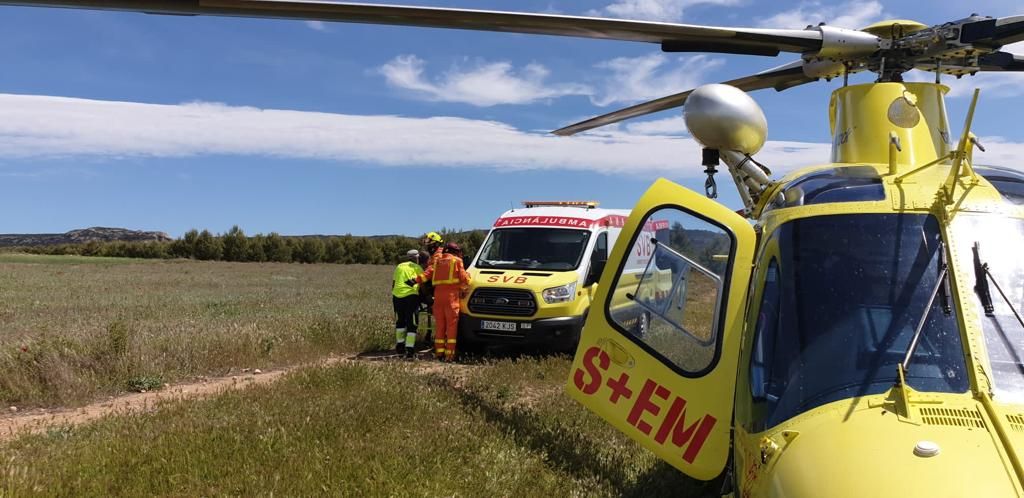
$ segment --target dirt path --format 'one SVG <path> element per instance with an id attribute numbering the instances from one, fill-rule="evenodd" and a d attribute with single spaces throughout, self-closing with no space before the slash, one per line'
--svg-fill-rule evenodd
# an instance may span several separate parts
<path id="1" fill-rule="evenodd" d="M 236 375 L 203 379 L 197 382 L 174 384 L 157 391 L 123 395 L 73 409 L 35 409 L 24 412 L 0 415 L 0 442 L 26 434 L 43 432 L 56 427 L 81 425 L 108 415 L 150 411 L 160 402 L 197 399 L 216 395 L 230 390 L 275 382 L 287 374 L 303 368 L 333 365 L 349 361 L 394 362 L 404 361 L 390 353 L 372 353 L 342 357 L 332 356 L 320 361 L 302 364 L 256 373 L 248 369 Z M 451 371 L 460 381 L 472 367 L 467 365 L 445 364 L 432 361 L 418 361 L 409 363 L 417 372 L 425 374 Z M 428 359 L 430 355 L 421 355 L 421 359 Z"/>
<path id="2" fill-rule="evenodd" d="M 174 384 L 157 391 L 130 394 L 114 397 L 107 400 L 72 409 L 35 409 L 23 413 L 7 414 L 0 417 L 0 441 L 13 438 L 28 433 L 37 433 L 55 427 L 83 424 L 111 414 L 150 411 L 160 402 L 202 398 L 212 396 L 229 390 L 271 383 L 296 370 L 314 366 L 327 366 L 350 360 L 351 358 L 329 357 L 321 361 L 303 364 L 257 373 L 248 369 L 236 375 L 203 379 L 197 382 Z"/>

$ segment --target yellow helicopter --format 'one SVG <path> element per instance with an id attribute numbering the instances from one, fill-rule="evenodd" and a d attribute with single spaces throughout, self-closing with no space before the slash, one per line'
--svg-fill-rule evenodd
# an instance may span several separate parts
<path id="1" fill-rule="evenodd" d="M 801 30 L 730 28 L 542 14 L 304 1 L 224 0 L 0 1 L 4 5 L 116 9 L 169 14 L 247 16 L 457 28 L 657 43 L 665 51 L 763 55 L 800 54 L 795 62 L 719 85 L 709 85 L 617 111 L 554 131 L 563 136 L 685 104 L 684 118 L 691 133 L 705 148 L 702 163 L 708 176 L 705 196 L 661 179 L 639 200 L 606 262 L 566 385 L 570 395 L 683 472 L 700 480 L 721 479 L 724 495 L 794 497 L 843 496 L 1023 496 L 1024 487 L 1024 283 L 1024 173 L 974 164 L 974 150 L 985 150 L 970 131 L 977 91 L 960 134 L 954 137 L 944 108 L 942 77 L 1024 69 L 1024 58 L 999 49 L 1024 38 L 1024 16 L 993 19 L 976 15 L 932 27 L 911 21 L 886 21 L 857 31 L 820 25 Z M 745 92 L 765 88 L 786 89 L 821 79 L 844 78 L 828 107 L 833 140 L 831 162 L 776 178 L 754 158 L 767 137 L 765 115 Z M 736 213 L 713 200 L 720 161 L 738 189 L 745 208 Z M 935 83 L 904 82 L 902 76 L 912 68 L 935 72 Z M 847 86 L 847 76 L 865 70 L 879 75 L 875 83 Z"/>

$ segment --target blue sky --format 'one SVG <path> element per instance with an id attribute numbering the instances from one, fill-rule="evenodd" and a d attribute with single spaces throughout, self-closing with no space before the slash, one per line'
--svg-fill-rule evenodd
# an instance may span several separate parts
<path id="1" fill-rule="evenodd" d="M 686 137 L 678 111 L 669 111 L 588 137 L 566 139 L 544 135 L 547 130 L 633 103 L 776 66 L 796 57 L 776 58 L 661 54 L 656 46 L 646 44 L 435 29 L 0 7 L 0 208 L 8 214 L 0 222 L 0 232 L 57 232 L 94 225 L 162 230 L 176 236 L 193 227 L 224 231 L 236 223 L 248 232 L 386 234 L 416 234 L 435 229 L 488 227 L 499 213 L 524 199 L 597 199 L 606 207 L 629 208 L 656 177 L 665 176 L 696 190 L 702 189 L 698 148 Z M 714 25 L 798 28 L 821 21 L 854 28 L 885 18 L 912 18 L 930 25 L 970 15 L 954 3 L 935 3 L 922 13 L 919 2 L 756 2 L 752 0 L 418 1 L 422 5 L 631 17 Z M 837 82 L 811 85 L 780 93 L 769 90 L 753 93 L 768 117 L 770 142 L 759 156 L 777 172 L 828 160 L 827 101 Z M 970 87 L 983 88 L 974 130 L 990 145 L 990 161 L 1008 166 L 1024 151 L 1024 132 L 1018 126 L 1024 80 L 1016 75 L 989 74 L 956 83 L 948 104 L 951 121 L 962 122 Z M 971 11 L 998 17 L 1019 14 L 1011 1 L 972 1 Z M 741 207 L 722 176 L 723 203 Z"/>

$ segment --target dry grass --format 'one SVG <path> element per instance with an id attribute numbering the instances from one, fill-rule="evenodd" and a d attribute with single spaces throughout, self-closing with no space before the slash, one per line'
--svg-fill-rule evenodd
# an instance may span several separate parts
<path id="1" fill-rule="evenodd" d="M 351 362 L 332 367 L 302 370 L 275 384 L 228 393 L 212 399 L 165 405 L 155 412 L 108 418 L 90 426 L 53 430 L 49 434 L 22 438 L 6 446 L 0 458 L 0 496 L 272 496 L 712 496 L 713 486 L 690 481 L 560 393 L 570 365 L 565 357 L 490 360 L 480 365 L 433 368 L 402 362 Z M 518 402 L 528 393 L 536 394 L 528 404 Z"/>
<path id="2" fill-rule="evenodd" d="M 276 383 L 255 386 L 206 399 L 163 403 L 153 411 L 109 416 L 87 425 L 62 427 L 0 443 L 0 496 L 400 496 L 713 496 L 714 485 L 691 481 L 564 395 L 570 364 L 568 356 L 483 359 L 474 364 L 450 366 L 427 362 L 361 361 L 301 370 Z M 293 363 L 337 352 L 369 351 L 388 347 L 393 339 L 388 293 L 389 267 L 95 260 L 17 256 L 17 261 L 0 256 L 2 345 L 0 349 L 0 400 L 31 405 L 76 403 L 127 388 L 243 368 Z"/>
<path id="3" fill-rule="evenodd" d="M 331 352 L 356 352 L 387 347 L 392 339 L 392 314 L 388 291 L 391 268 L 384 266 L 362 266 L 145 261 L 123 259 L 6 255 L 0 256 L 0 373 L 0 403 L 30 406 L 78 404 L 105 394 L 156 387 L 164 383 L 245 368 L 264 368 L 322 357 Z"/>

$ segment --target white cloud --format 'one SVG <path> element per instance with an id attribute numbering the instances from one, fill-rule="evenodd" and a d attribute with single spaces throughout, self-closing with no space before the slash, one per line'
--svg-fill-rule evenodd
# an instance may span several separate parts
<path id="1" fill-rule="evenodd" d="M 1024 73 L 1002 72 L 983 72 L 972 76 L 965 76 L 959 80 L 954 77 L 942 77 L 942 83 L 950 87 L 950 91 L 947 95 L 951 98 L 964 97 L 971 97 L 975 88 L 981 88 L 981 98 L 1003 98 L 1024 96 Z M 935 76 L 931 73 L 932 82 Z"/>
<path id="2" fill-rule="evenodd" d="M 489 168 L 508 170 L 535 169 L 562 169 L 624 174 L 661 174 L 675 177 L 700 176 L 700 148 L 692 139 L 646 134 L 628 127 L 573 137 L 557 137 L 541 132 L 524 131 L 499 122 L 449 117 L 415 118 L 384 115 L 352 115 L 236 107 L 212 103 L 168 105 L 90 100 L 60 97 L 0 94 L 0 158 L 21 159 L 56 157 L 184 157 L 206 155 L 235 155 L 353 162 L 381 166 L 429 166 Z M 758 158 L 778 170 L 827 161 L 829 144 L 790 142 L 769 142 Z"/>
<path id="3" fill-rule="evenodd" d="M 971 97 L 976 87 L 981 89 L 980 99 L 990 98 L 994 99 L 1024 96 L 1024 73 L 1006 72 L 980 72 L 972 76 L 965 76 L 959 79 L 953 76 L 942 76 L 941 83 L 949 87 L 948 98 L 956 98 Z M 914 82 L 934 82 L 935 77 L 934 73 L 916 70 L 906 73 L 904 80 Z"/>
<path id="4" fill-rule="evenodd" d="M 260 156 L 287 159 L 314 159 L 380 166 L 489 168 L 509 171 L 531 169 L 585 170 L 609 174 L 656 174 L 677 177 L 701 177 L 700 148 L 692 139 L 668 135 L 672 126 L 667 119 L 633 124 L 573 137 L 557 137 L 541 132 L 524 131 L 499 122 L 450 117 L 417 118 L 383 115 L 368 116 L 236 107 L 212 103 L 169 105 L 90 100 L 60 97 L 0 94 L 0 159 L 27 159 L 65 157 L 88 157 L 111 160 L 135 157 L 184 157 L 208 155 Z M 770 140 L 756 157 L 775 171 L 777 177 L 798 167 L 828 162 L 830 144 Z M 1019 168 L 1024 145 L 996 137 L 981 138 L 989 152 L 978 154 L 978 162 Z"/>
<path id="5" fill-rule="evenodd" d="M 616 58 L 599 63 L 595 67 L 606 75 L 595 79 L 598 87 L 580 83 L 546 83 L 551 71 L 539 64 L 527 64 L 517 71 L 510 63 L 478 61 L 474 66 L 467 69 L 455 67 L 439 76 L 432 78 L 426 74 L 426 62 L 414 55 L 400 55 L 374 71 L 384 76 L 389 85 L 409 92 L 415 97 L 432 101 L 467 103 L 483 107 L 504 104 L 526 104 L 567 96 L 588 96 L 594 105 L 603 106 L 654 99 L 691 89 L 704 82 L 705 74 L 724 64 L 723 60 L 700 55 L 688 57 L 671 57 L 658 53 L 646 56 Z"/>
<path id="6" fill-rule="evenodd" d="M 320 31 L 328 31 L 327 25 L 321 21 L 305 21 L 306 26 L 313 30 Z"/>
<path id="7" fill-rule="evenodd" d="M 864 2 L 856 0 L 852 0 L 838 5 L 824 5 L 820 2 L 814 1 L 803 2 L 796 8 L 778 13 L 770 17 L 759 20 L 757 24 L 762 27 L 771 28 L 794 29 L 802 29 L 809 25 L 818 25 L 821 21 L 833 26 L 854 29 L 859 29 L 890 15 L 885 13 L 882 4 L 877 1 Z"/>
<path id="8" fill-rule="evenodd" d="M 979 140 L 986 149 L 985 153 L 978 150 L 974 150 L 974 158 L 977 163 L 981 165 L 986 165 L 1003 166 L 1018 170 L 1024 170 L 1024 166 L 1019 158 L 1024 157 L 1024 143 L 1017 143 L 1009 141 L 1003 137 L 991 136 L 987 137 L 979 137 Z"/>
<path id="9" fill-rule="evenodd" d="M 550 73 L 545 67 L 539 64 L 527 64 L 517 71 L 509 62 L 477 63 L 473 68 L 465 69 L 456 66 L 438 78 L 429 78 L 424 75 L 425 62 L 414 55 L 401 55 L 377 69 L 391 86 L 409 91 L 417 97 L 432 101 L 468 103 L 477 106 L 485 107 L 503 104 L 526 104 L 538 101 L 571 95 L 592 95 L 592 90 L 584 85 L 572 83 L 547 84 L 546 80 Z"/>
<path id="10" fill-rule="evenodd" d="M 712 58 L 702 55 L 676 58 L 657 53 L 651 55 L 632 58 L 622 57 L 600 63 L 597 67 L 602 69 L 609 70 L 612 74 L 605 79 L 602 92 L 591 99 L 595 105 L 606 106 L 615 103 L 628 103 L 658 98 L 692 89 L 705 81 L 705 74 L 724 64 L 724 60 Z"/>
<path id="11" fill-rule="evenodd" d="M 738 5 L 741 0 L 619 0 L 600 9 L 587 11 L 586 15 L 614 17 L 619 18 L 669 22 L 682 20 L 686 8 L 696 5 L 704 4 L 724 6 Z"/>

